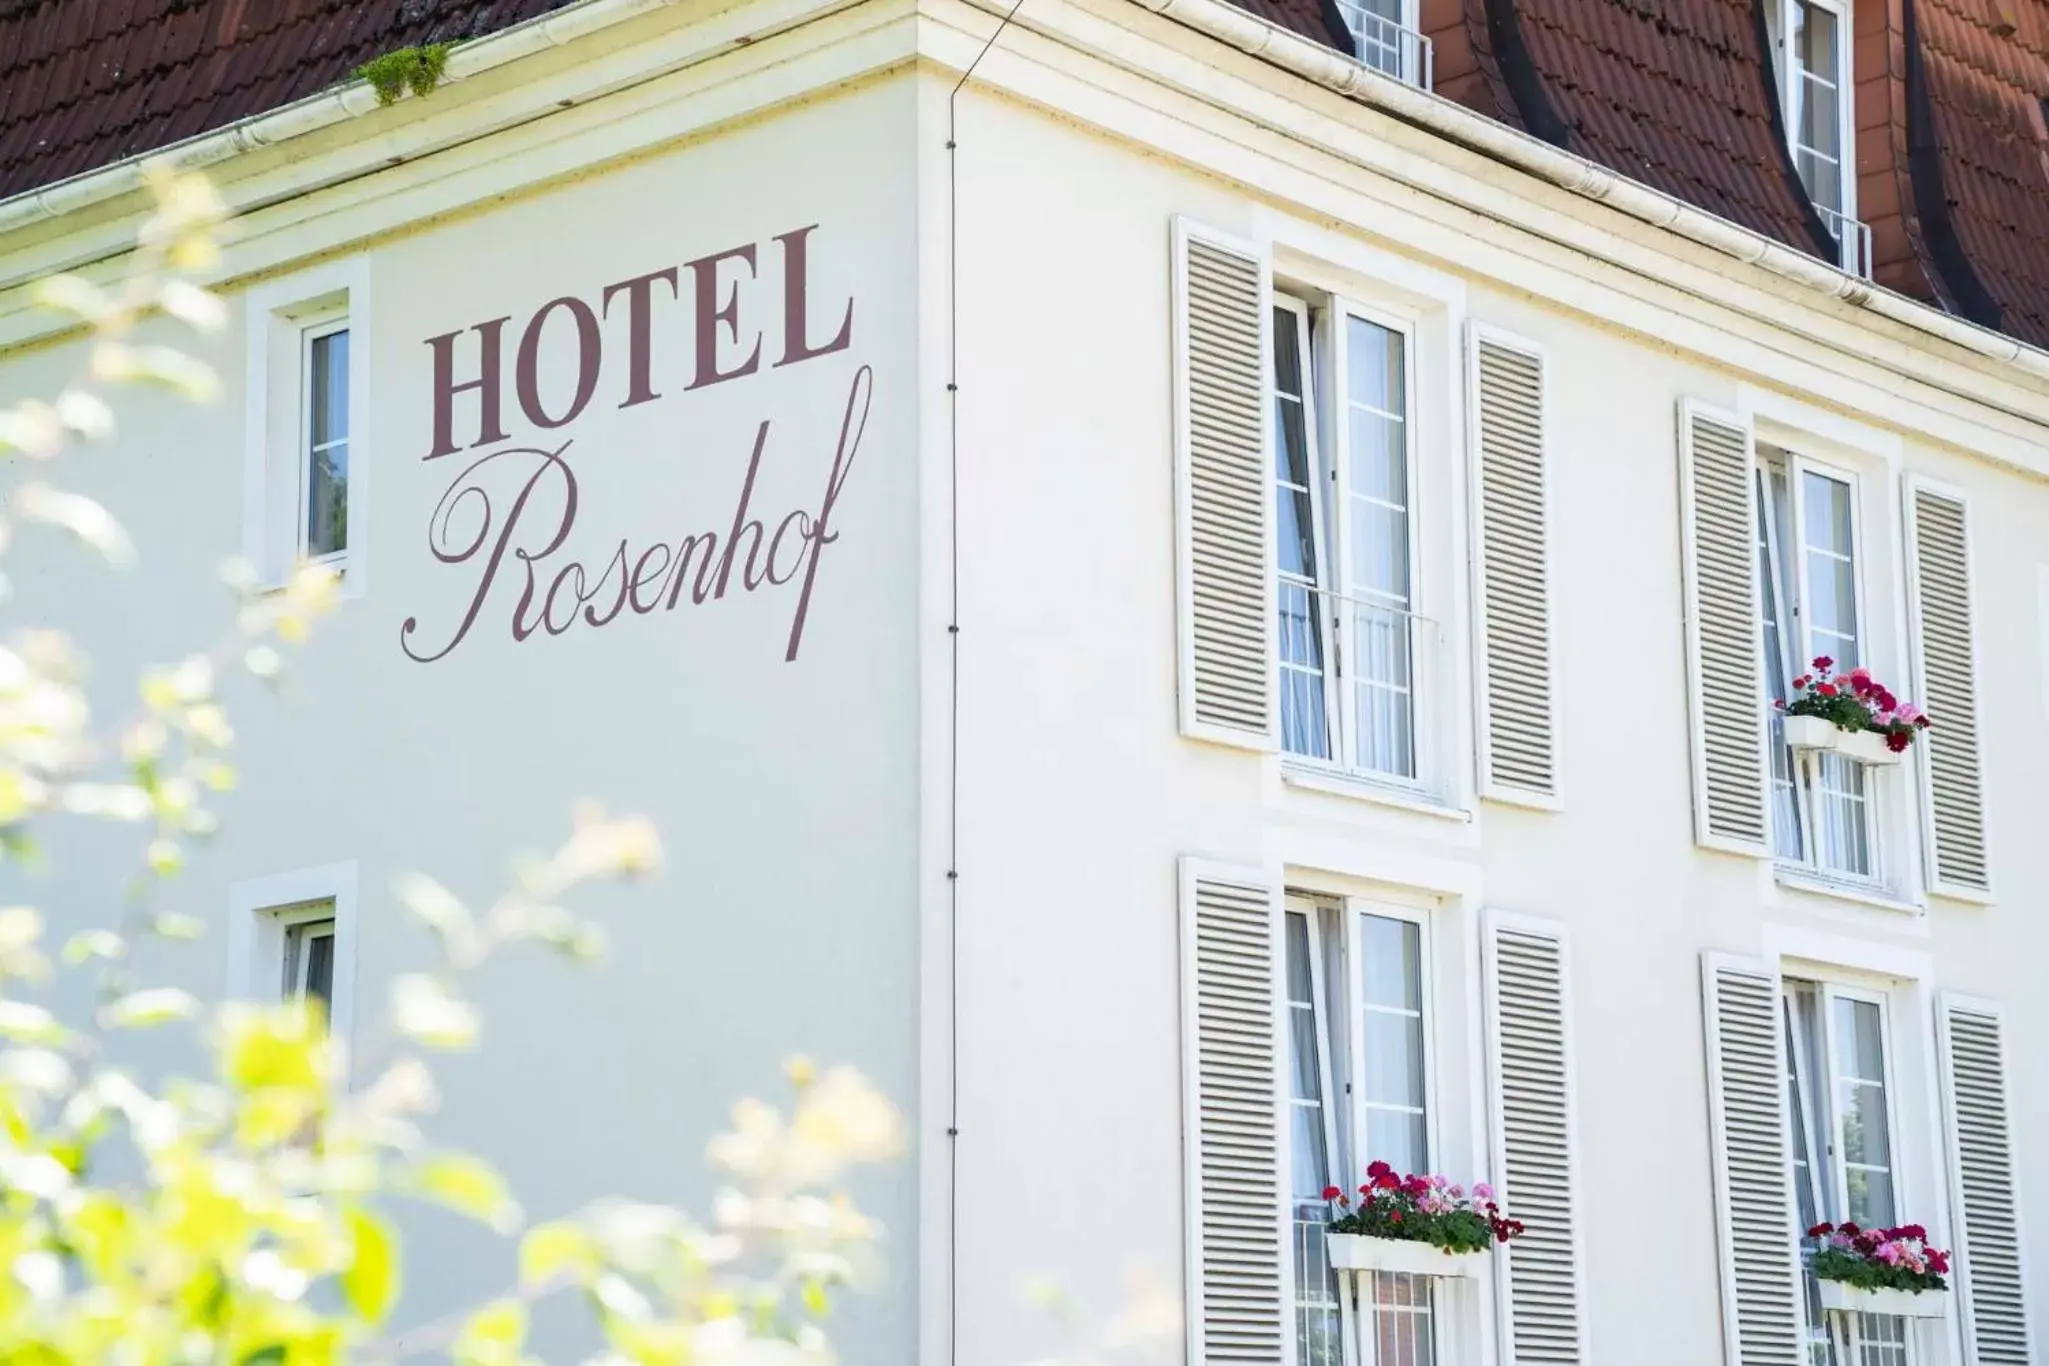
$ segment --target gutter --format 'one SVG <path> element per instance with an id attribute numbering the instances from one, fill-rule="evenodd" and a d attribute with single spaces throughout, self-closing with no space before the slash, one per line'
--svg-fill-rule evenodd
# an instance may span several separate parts
<path id="1" fill-rule="evenodd" d="M 43 220 L 59 218 L 135 191 L 143 185 L 142 167 L 161 163 L 180 169 L 196 169 L 313 133 L 381 108 L 369 83 L 352 79 L 342 85 L 163 148 L 132 156 L 0 202 L 0 235 Z M 454 47 L 439 84 L 453 84 L 678 2 L 674 0 L 574 0 L 564 7 Z"/>
<path id="2" fill-rule="evenodd" d="M 1889 320 L 2041 379 L 2049 379 L 2049 352 L 1880 287 L 1820 259 L 1647 186 L 1446 99 L 1400 82 L 1333 50 L 1223 0 L 1135 0 L 1145 8 L 1316 83 L 1588 198 L 1822 294 L 1869 310 Z"/>

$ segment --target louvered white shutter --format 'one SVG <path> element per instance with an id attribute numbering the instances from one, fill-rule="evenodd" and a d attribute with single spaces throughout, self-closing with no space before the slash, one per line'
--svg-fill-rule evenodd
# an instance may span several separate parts
<path id="1" fill-rule="evenodd" d="M 1955 1269 L 1971 1366 L 2023 1366 L 2030 1361 L 2014 1153 L 2005 1080 L 2002 1018 L 1996 1006 L 1945 994 L 1940 1009 L 1943 1084 L 1957 1226 Z"/>
<path id="2" fill-rule="evenodd" d="M 1178 574 L 1180 601 L 1180 716 L 1183 732 L 1199 738 L 1261 749 L 1274 748 L 1277 729 L 1276 612 L 1270 529 L 1271 488 L 1268 408 L 1271 296 L 1267 260 L 1256 248 L 1177 219 L 1173 236 Z"/>
<path id="3" fill-rule="evenodd" d="M 1182 951 L 1189 1326 L 1191 1363 L 1282 1363 L 1287 1355 L 1290 1266 L 1287 1259 L 1282 1051 L 1279 1043 L 1282 955 L 1280 890 L 1259 869 L 1229 868 L 1187 860 L 1181 865 Z"/>
<path id="4" fill-rule="evenodd" d="M 1691 676 L 1696 838 L 1702 846 L 1755 855 L 1769 854 L 1766 726 L 1756 541 L 1758 531 L 1752 432 L 1746 420 L 1685 400 L 1680 404 L 1679 439 L 1684 550 L 1686 643 Z"/>
<path id="5" fill-rule="evenodd" d="M 1505 1213 L 1525 1223 L 1525 1234 L 1507 1244 L 1506 1324 L 1511 1360 L 1520 1363 L 1582 1363 L 1587 1361 L 1576 1205 L 1566 942 L 1559 927 L 1539 921 L 1492 915 L 1485 940 L 1491 1077 L 1494 1090 L 1495 1166 Z"/>
<path id="6" fill-rule="evenodd" d="M 1477 328 L 1471 338 L 1480 510 L 1476 539 L 1479 565 L 1481 656 L 1484 684 L 1481 713 L 1482 789 L 1486 796 L 1553 804 L 1559 792 L 1556 744 L 1557 714 L 1553 668 L 1544 411 L 1544 363 L 1541 355 L 1527 344 Z"/>
<path id="7" fill-rule="evenodd" d="M 1730 1366 L 1804 1366 L 1796 1221 L 1787 1126 L 1783 1019 L 1778 974 L 1769 964 L 1710 953 L 1704 956 L 1703 977 L 1711 1131 L 1719 1226 L 1726 1359 Z"/>
<path id="8" fill-rule="evenodd" d="M 1928 883 L 1933 891 L 1982 899 L 1990 889 L 1979 735 L 1967 511 L 1963 498 L 1922 481 L 1910 479 L 1910 555 L 1913 585 L 1912 600 L 1921 700 L 1933 723 L 1921 738 L 1927 749 Z"/>

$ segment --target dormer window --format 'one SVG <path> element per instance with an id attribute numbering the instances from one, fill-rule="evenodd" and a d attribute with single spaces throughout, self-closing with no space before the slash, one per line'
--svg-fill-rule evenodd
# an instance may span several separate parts
<path id="1" fill-rule="evenodd" d="M 1431 43 L 1418 27 L 1417 0 L 1338 0 L 1339 10 L 1353 38 L 1356 56 L 1364 65 L 1403 82 L 1429 89 L 1432 82 Z"/>
<path id="2" fill-rule="evenodd" d="M 1779 0 L 1771 9 L 1783 112 L 1796 170 L 1821 219 L 1837 242 L 1838 265 L 1866 278 L 1870 273 L 1869 229 L 1855 218 L 1855 164 L 1846 151 L 1853 145 L 1849 39 L 1851 28 L 1848 0 Z"/>

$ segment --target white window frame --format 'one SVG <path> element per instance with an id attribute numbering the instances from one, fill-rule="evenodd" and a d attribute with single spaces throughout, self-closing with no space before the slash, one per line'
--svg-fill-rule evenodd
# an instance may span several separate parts
<path id="1" fill-rule="evenodd" d="M 1772 466 L 1782 466 L 1787 478 L 1788 520 L 1795 545 L 1779 545 L 1780 529 L 1768 506 L 1762 508 L 1770 566 L 1780 566 L 1790 554 L 1795 603 L 1778 603 L 1780 642 L 1789 653 L 1787 681 L 1811 671 L 1811 661 L 1820 653 L 1811 631 L 1812 590 L 1807 565 L 1805 476 L 1811 473 L 1846 485 L 1851 509 L 1852 572 L 1860 666 L 1905 688 L 1906 670 L 1895 666 L 1881 647 L 1871 608 L 1872 545 L 1867 510 L 1868 483 L 1862 471 L 1849 464 L 1817 456 L 1777 436 L 1759 436 L 1756 477 L 1762 493 L 1768 493 Z M 1812 879 L 1852 893 L 1889 900 L 1911 895 L 1913 884 L 1909 828 L 1899 817 L 1908 794 L 1901 788 L 1912 765 L 1864 765 L 1864 822 L 1872 869 L 1868 876 L 1824 867 L 1819 860 L 1818 807 L 1819 761 L 1794 755 L 1795 795 L 1802 823 L 1803 855 L 1796 859 L 1773 847 L 1774 866 L 1798 883 Z"/>
<path id="2" fill-rule="evenodd" d="M 1416 927 L 1423 1094 L 1424 1169 L 1446 1170 L 1441 1140 L 1437 1032 L 1438 1026 L 1432 908 L 1377 897 L 1323 893 L 1291 886 L 1283 899 L 1282 916 L 1305 916 L 1313 994 L 1325 1006 L 1316 1020 L 1325 1150 L 1332 1167 L 1328 1180 L 1355 1200 L 1366 1163 L 1378 1156 L 1364 1151 L 1368 1105 L 1356 1071 L 1364 1050 L 1363 955 L 1358 946 L 1358 920 L 1363 914 L 1402 922 Z M 1436 1366 L 1459 1366 L 1478 1359 L 1457 1319 L 1463 1299 L 1432 1288 L 1428 1313 Z M 1296 1339 L 1296 1296 L 1292 1251 L 1295 1179 L 1291 1122 L 1287 1127 L 1288 1251 L 1288 1366 L 1294 1366 L 1301 1348 Z M 1323 917 L 1328 914 L 1340 918 L 1340 958 L 1346 978 L 1341 997 L 1334 997 L 1328 977 Z M 1336 1095 L 1331 1012 L 1342 1008 L 1350 1093 L 1342 1099 Z M 1290 1018 L 1295 1008 L 1282 991 L 1279 1044 L 1284 1060 L 1291 1045 Z M 1342 1150 L 1336 1118 L 1342 1103 L 1355 1152 Z M 1295 1107 L 1291 1076 L 1286 1102 L 1291 1112 Z M 1288 937 L 1284 923 L 1281 938 L 1284 955 Z M 1345 1350 L 1348 1362 L 1353 1350 L 1348 1341 Z"/>
<path id="3" fill-rule="evenodd" d="M 1780 965 L 1782 1020 L 1790 1017 L 1788 980 L 1798 980 L 1819 988 L 1820 1037 L 1808 1041 L 1815 1051 L 1820 1095 L 1827 1114 L 1808 1117 L 1807 1135 L 1810 1145 L 1821 1140 L 1813 1122 L 1817 1117 L 1828 1125 L 1827 1138 L 1836 1150 L 1829 1164 L 1833 1209 L 1817 1208 L 1818 1217 L 1835 1223 L 1847 1218 L 1848 1188 L 1846 1160 L 1841 1152 L 1845 1142 L 1837 1085 L 1834 1007 L 1841 999 L 1871 1004 L 1878 1012 L 1884 1071 L 1886 1138 L 1894 1224 L 1913 1219 L 1909 1202 L 1908 1155 L 1902 1118 L 1905 1102 L 1899 1086 L 1899 1037 L 1895 1026 L 1893 1004 L 1889 990 L 1806 965 L 1790 967 Z M 1919 1343 L 1913 1321 L 1907 1321 L 1906 1346 L 1908 1366 L 1934 1366 Z M 1855 1339 L 1846 1344 L 1837 1340 L 1836 1366 L 1860 1366 L 1863 1356 Z M 1807 1322 L 1808 1302 L 1804 1284 L 1798 1298 L 1802 1320 L 1801 1352 L 1805 1361 L 1810 1333 L 1819 1326 Z M 1786 1063 L 1795 1079 L 1799 1078 L 1797 1048 Z M 1932 1241 L 1942 1211 L 1929 1211 Z M 1787 1114 L 1787 1142 L 1791 1151 L 1793 1115 Z M 1806 1154 L 1811 1179 L 1815 1152 Z M 1793 1041 L 1797 1046 L 1800 1031 L 1792 1028 Z M 1805 1244 L 1805 1228 L 1795 1230 Z"/>
<path id="4" fill-rule="evenodd" d="M 367 258 L 330 263 L 260 285 L 245 295 L 246 360 L 243 551 L 262 589 L 281 588 L 306 550 L 311 442 L 311 354 L 314 339 L 345 328 L 350 334 L 346 415 L 348 475 L 346 496 L 347 547 L 316 559 L 339 573 L 343 597 L 361 597 L 368 587 L 367 518 L 370 504 L 372 383 L 369 339 L 371 301 Z"/>
<path id="5" fill-rule="evenodd" d="M 1867 252 L 1860 240 L 1863 226 L 1858 217 L 1855 136 L 1854 16 L 1850 0 L 1804 0 L 1808 7 L 1825 11 L 1834 16 L 1837 87 L 1838 180 L 1842 202 L 1827 206 L 1812 198 L 1803 178 L 1800 188 L 1822 212 L 1823 221 L 1838 234 L 1840 267 L 1869 277 L 1870 261 L 1857 259 Z M 1789 153 L 1794 160 L 1797 176 L 1800 150 L 1799 112 L 1806 94 L 1796 61 L 1792 40 L 1796 9 L 1803 0 L 1775 0 L 1768 12 L 1772 18 L 1780 103 Z M 1829 222 L 1830 214 L 1840 215 L 1841 222 Z"/>
<path id="6" fill-rule="evenodd" d="M 1365 11 L 1366 0 L 1338 0 L 1338 9 L 1355 46 L 1354 58 L 1369 69 L 1426 90 L 1431 88 L 1434 76 L 1431 39 L 1420 30 L 1420 0 L 1399 0 L 1399 14 L 1391 19 Z M 1357 50 L 1366 43 L 1365 26 L 1360 20 L 1361 14 L 1369 14 L 1376 24 L 1376 35 L 1371 41 L 1376 48 L 1395 48 L 1395 70 L 1389 71 Z M 1392 44 L 1381 34 L 1383 25 L 1393 24 L 1395 31 Z"/>
<path id="7" fill-rule="evenodd" d="M 347 375 L 352 393 L 357 356 L 349 312 L 344 308 L 300 320 L 299 411 L 301 433 L 300 456 L 296 467 L 298 482 L 295 557 L 317 564 L 328 566 L 345 575 L 351 546 L 354 542 L 353 526 L 343 548 L 317 555 L 311 554 L 311 516 L 310 497 L 314 462 L 317 455 L 312 428 L 315 377 L 314 354 L 316 341 L 344 333 L 351 333 Z M 353 455 L 354 433 L 352 424 L 339 443 Z"/>
<path id="8" fill-rule="evenodd" d="M 308 921 L 332 919 L 334 926 L 330 1036 L 346 1049 L 352 1038 L 358 930 L 358 865 L 350 860 L 237 881 L 230 887 L 227 944 L 227 996 L 234 1000 L 279 1000 L 286 978 L 288 928 Z"/>
<path id="9" fill-rule="evenodd" d="M 336 939 L 337 927 L 333 904 L 325 900 L 281 909 L 272 913 L 279 923 L 284 945 L 280 989 L 285 1000 L 309 994 L 307 945 L 316 938 Z M 330 944 L 330 980 L 332 976 L 334 944 Z M 325 933 L 307 933 L 318 928 Z"/>
<path id="10" fill-rule="evenodd" d="M 1286 750 L 1287 717 L 1280 714 L 1281 750 L 1289 762 L 1340 764 L 1345 740 L 1339 716 L 1340 699 L 1333 608 L 1340 605 L 1327 586 L 1337 575 L 1332 557 L 1324 475 L 1328 458 L 1323 450 L 1322 431 L 1325 419 L 1320 406 L 1323 387 L 1316 373 L 1318 360 L 1317 315 L 1309 303 L 1297 295 L 1276 290 L 1272 297 L 1272 310 L 1289 314 L 1295 330 L 1303 390 L 1300 397 L 1304 423 L 1310 515 L 1312 520 L 1312 581 L 1305 585 L 1280 570 L 1277 544 L 1273 558 L 1278 669 L 1285 675 L 1290 667 L 1280 656 L 1278 630 L 1279 590 L 1283 583 L 1305 588 L 1318 603 L 1317 613 L 1327 747 L 1333 756 L 1327 761 Z M 1283 446 L 1283 433 L 1274 431 L 1271 446 L 1277 458 Z M 1276 710 L 1285 709 L 1288 689 L 1280 687 Z M 1278 469 L 1269 469 L 1269 481 L 1278 487 Z M 1270 364 L 1267 384 L 1272 389 L 1274 367 Z M 1279 518 L 1275 517 L 1275 537 L 1280 535 Z"/>
<path id="11" fill-rule="evenodd" d="M 1282 750 L 1283 764 L 1382 789 L 1423 807 L 1451 807 L 1455 782 L 1439 733 L 1448 720 L 1439 713 L 1451 668 L 1449 639 L 1442 622 L 1418 609 L 1426 601 L 1422 528 L 1429 512 L 1419 444 L 1419 318 L 1406 311 L 1340 294 L 1276 287 L 1272 305 L 1297 319 L 1298 336 L 1309 343 L 1303 361 L 1311 484 L 1319 585 L 1311 590 L 1323 597 L 1325 716 L 1330 729 L 1329 759 Z M 1370 769 L 1355 762 L 1359 723 L 1354 670 L 1358 652 L 1352 606 L 1353 559 L 1350 509 L 1352 482 L 1349 439 L 1346 336 L 1351 317 L 1399 336 L 1401 345 L 1407 577 L 1408 662 L 1408 721 L 1412 776 Z M 1274 577 L 1275 613 L 1281 579 L 1277 566 Z"/>

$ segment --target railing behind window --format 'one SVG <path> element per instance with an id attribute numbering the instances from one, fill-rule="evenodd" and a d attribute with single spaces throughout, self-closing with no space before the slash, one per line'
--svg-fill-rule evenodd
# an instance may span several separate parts
<path id="1" fill-rule="evenodd" d="M 1420 796 L 1444 798 L 1433 786 L 1443 775 L 1433 769 L 1430 730 L 1435 718 L 1427 699 L 1441 695 L 1448 684 L 1450 662 L 1443 623 L 1381 600 L 1338 593 L 1285 577 L 1279 586 L 1283 752 L 1322 763 L 1341 773 L 1413 787 Z M 1335 661 L 1337 686 L 1326 691 L 1326 680 Z"/>
<path id="2" fill-rule="evenodd" d="M 1418 30 L 1412 29 L 1370 7 L 1370 0 L 1337 0 L 1339 10 L 1355 40 L 1358 59 L 1365 65 L 1392 77 L 1426 90 L 1433 89 L 1434 60 L 1431 40 Z"/>
<path id="3" fill-rule="evenodd" d="M 1873 264 L 1872 232 L 1868 224 L 1817 203 L 1813 206 L 1839 244 L 1839 265 L 1846 271 L 1867 280 L 1872 278 Z"/>
<path id="4" fill-rule="evenodd" d="M 1349 1270 L 1337 1272 L 1340 1309 L 1353 1340 L 1352 1366 L 1436 1366 L 1436 1332 L 1434 1310 L 1435 1289 L 1431 1278 L 1400 1273 Z"/>

